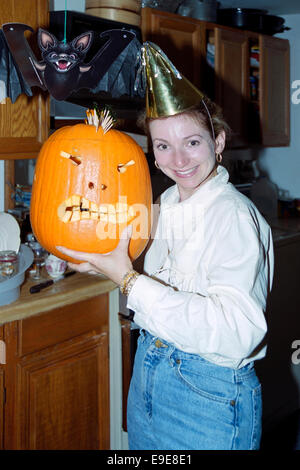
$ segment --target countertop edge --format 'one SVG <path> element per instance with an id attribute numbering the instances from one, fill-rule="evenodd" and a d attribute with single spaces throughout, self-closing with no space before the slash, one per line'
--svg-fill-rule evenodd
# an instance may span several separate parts
<path id="1" fill-rule="evenodd" d="M 64 280 L 59 283 L 59 286 L 55 284 L 48 289 L 37 294 L 28 294 L 31 283 L 24 283 L 21 288 L 21 295 L 19 300 L 0 307 L 0 326 L 10 322 L 24 319 L 53 310 L 60 307 L 85 300 L 117 289 L 117 285 L 113 282 L 107 279 L 96 279 L 92 276 L 88 276 L 84 281 L 81 286 L 77 287 L 83 275 L 77 274 L 76 283 L 73 282 L 70 288 L 70 280 Z M 26 300 L 24 302 L 24 296 Z"/>

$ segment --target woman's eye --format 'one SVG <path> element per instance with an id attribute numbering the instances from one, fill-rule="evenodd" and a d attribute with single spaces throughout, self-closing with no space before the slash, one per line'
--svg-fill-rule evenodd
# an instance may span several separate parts
<path id="1" fill-rule="evenodd" d="M 201 143 L 197 140 L 190 140 L 188 145 L 191 146 L 196 146 L 200 144 Z"/>
<path id="2" fill-rule="evenodd" d="M 162 143 L 157 145 L 157 149 L 162 150 L 166 150 L 168 148 L 167 144 L 164 144 Z"/>

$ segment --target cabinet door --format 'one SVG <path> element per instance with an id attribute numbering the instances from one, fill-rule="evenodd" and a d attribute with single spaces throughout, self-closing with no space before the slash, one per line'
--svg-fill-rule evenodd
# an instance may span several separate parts
<path id="1" fill-rule="evenodd" d="M 7 347 L 7 356 L 5 370 L 6 401 L 5 412 L 5 431 L 4 448 L 12 450 L 50 450 L 54 449 L 75 450 L 101 450 L 110 448 L 109 358 L 108 321 L 109 298 L 107 293 L 101 295 L 63 306 L 41 314 L 5 324 L 4 331 Z"/>
<path id="2" fill-rule="evenodd" d="M 147 8 L 142 8 L 142 24 L 143 40 L 152 41 L 160 47 L 179 70 L 182 74 L 196 86 L 201 86 L 201 62 L 205 52 L 205 31 L 200 22 L 194 21 L 185 18 L 181 16 Z"/>
<path id="3" fill-rule="evenodd" d="M 216 103 L 220 105 L 223 111 L 224 117 L 232 129 L 233 135 L 232 141 L 234 146 L 245 143 L 246 127 L 247 101 L 247 81 L 249 66 L 248 40 L 243 32 L 228 30 L 219 28 L 215 28 L 215 78 L 216 82 L 215 89 L 216 94 L 215 99 Z"/>
<path id="4" fill-rule="evenodd" d="M 36 157 L 42 144 L 48 135 L 49 123 L 49 104 L 48 93 L 43 93 L 40 89 L 36 88 L 33 90 L 34 96 L 30 97 L 24 94 L 20 95 L 13 105 L 8 98 L 4 104 L 0 104 L 0 159 L 17 158 L 32 158 Z M 48 22 L 48 0 L 11 0 L 7 1 L 2 1 L 0 5 L 0 12 L 1 24 L 8 22 L 19 22 L 24 23 L 32 27 L 35 31 L 35 35 L 28 34 L 27 37 L 30 44 L 36 45 L 36 31 L 39 26 L 47 28 Z M 34 49 L 38 60 L 40 60 L 37 48 Z"/>
<path id="5" fill-rule="evenodd" d="M 260 111 L 262 140 L 262 144 L 266 146 L 280 146 L 289 145 L 290 139 L 290 76 L 289 71 L 290 63 L 289 42 L 286 40 L 260 35 Z"/>
<path id="6" fill-rule="evenodd" d="M 4 365 L 6 361 L 5 354 L 5 350 L 4 335 L 3 326 L 0 326 L 0 450 L 3 449 L 4 443 L 4 416 L 5 398 L 6 392 L 5 388 L 4 373 Z"/>
<path id="7" fill-rule="evenodd" d="M 4 439 L 4 415 L 5 395 L 4 374 L 4 370 L 3 370 L 0 365 L 0 450 L 3 449 Z"/>
<path id="8" fill-rule="evenodd" d="M 26 360 L 22 360 L 17 366 L 17 378 L 18 388 L 17 393 L 16 412 L 19 416 L 18 425 L 17 448 L 28 450 L 102 450 L 110 448 L 109 439 L 109 423 L 108 350 L 108 333 L 84 337 L 70 345 L 54 350 L 49 353 L 45 352 Z"/>

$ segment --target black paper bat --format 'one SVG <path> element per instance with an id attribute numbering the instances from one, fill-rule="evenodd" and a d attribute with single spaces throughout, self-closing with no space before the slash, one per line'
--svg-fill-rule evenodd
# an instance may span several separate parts
<path id="1" fill-rule="evenodd" d="M 30 26 L 20 23 L 5 23 L 2 27 L 5 38 L 13 57 L 24 80 L 29 87 L 38 86 L 44 90 L 48 90 L 52 96 L 58 100 L 64 100 L 71 96 L 75 96 L 76 103 L 76 91 L 83 88 L 96 92 L 107 91 L 113 96 L 124 94 L 131 96 L 133 92 L 132 79 L 129 83 L 123 72 L 129 72 L 132 77 L 132 69 L 136 68 L 137 56 L 141 45 L 133 32 L 123 29 L 114 29 L 102 32 L 99 37 L 107 38 L 106 42 L 94 56 L 88 64 L 83 61 L 91 45 L 94 34 L 92 30 L 78 36 L 69 43 L 58 41 L 54 35 L 42 29 L 38 33 L 38 41 L 42 54 L 42 62 L 37 60 L 24 35 L 25 30 L 34 31 Z M 121 86 L 122 91 L 118 90 L 120 83 L 116 86 L 120 74 L 122 75 Z M 143 92 L 140 88 L 138 94 L 143 97 Z M 108 77 L 110 70 L 114 77 Z M 100 86 L 103 78 L 104 78 L 104 86 Z M 126 60 L 131 61 L 126 65 Z"/>
<path id="2" fill-rule="evenodd" d="M 59 100 L 63 100 L 70 94 L 72 90 L 77 90 L 84 87 L 90 88 L 94 88 L 98 81 L 96 77 L 100 74 L 93 69 L 93 62 L 87 66 L 83 64 L 87 52 L 90 47 L 93 35 L 93 32 L 88 32 L 77 37 L 70 43 L 65 43 L 56 39 L 56 37 L 47 31 L 39 28 L 38 35 L 38 41 L 42 54 L 43 61 L 38 63 L 35 60 L 34 65 L 40 73 L 47 88 L 53 97 Z M 90 70 L 91 74 L 86 75 Z"/>
<path id="3" fill-rule="evenodd" d="M 1 99 L 8 97 L 11 99 L 12 103 L 14 103 L 20 94 L 24 93 L 28 95 L 28 96 L 32 96 L 33 94 L 30 87 L 26 83 L 17 68 L 15 64 L 11 53 L 6 43 L 4 35 L 2 30 L 0 28 L 0 79 L 1 95 Z"/>

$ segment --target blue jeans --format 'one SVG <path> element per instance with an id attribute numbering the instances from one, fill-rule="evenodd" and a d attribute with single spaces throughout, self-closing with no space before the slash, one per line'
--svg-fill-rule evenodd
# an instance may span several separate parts
<path id="1" fill-rule="evenodd" d="M 186 353 L 178 349 L 141 329 L 128 398 L 127 419 L 129 446 L 131 450 L 245 450 L 259 449 L 261 434 L 261 387 L 252 363 L 238 370 L 216 365 L 205 360 L 198 355 Z"/>

